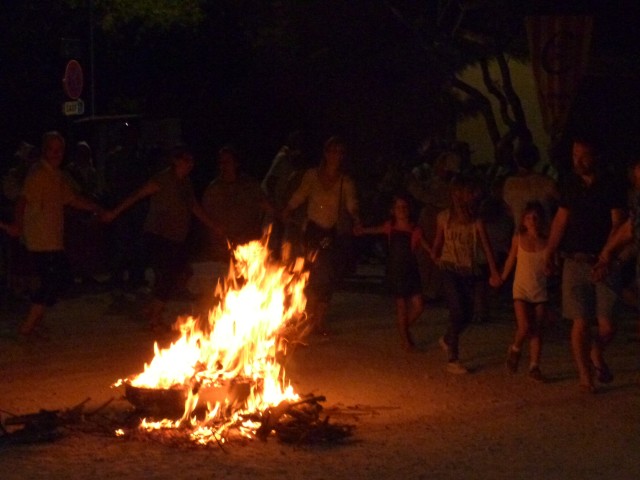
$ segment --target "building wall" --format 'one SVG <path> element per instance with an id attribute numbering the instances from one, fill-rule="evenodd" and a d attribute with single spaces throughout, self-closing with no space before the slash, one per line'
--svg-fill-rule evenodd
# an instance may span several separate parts
<path id="1" fill-rule="evenodd" d="M 543 128 L 542 115 L 538 103 L 533 75 L 530 64 L 525 64 L 515 61 L 509 62 L 513 86 L 516 92 L 520 97 L 527 121 L 535 142 L 540 150 L 542 162 L 548 162 L 547 150 L 549 145 L 549 138 Z M 486 129 L 483 117 L 479 116 L 475 118 L 466 119 L 458 123 L 457 135 L 459 140 L 468 142 L 472 153 L 471 160 L 474 164 L 493 163 L 493 147 Z M 487 91 L 482 80 L 481 72 L 479 67 L 468 68 L 461 76 L 462 79 L 477 88 L 491 99 L 498 124 L 501 132 L 506 132 L 506 127 L 499 116 L 498 103 Z M 496 80 L 500 79 L 497 66 L 493 63 L 491 67 L 492 77 Z"/>

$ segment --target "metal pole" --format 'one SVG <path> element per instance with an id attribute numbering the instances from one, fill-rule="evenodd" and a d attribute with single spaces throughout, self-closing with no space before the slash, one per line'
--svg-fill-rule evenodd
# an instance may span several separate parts
<path id="1" fill-rule="evenodd" d="M 89 8 L 90 40 L 90 84 L 91 82 L 90 91 L 90 114 L 92 117 L 95 116 L 95 87 L 94 64 L 94 29 L 93 6 L 93 0 L 89 0 Z"/>

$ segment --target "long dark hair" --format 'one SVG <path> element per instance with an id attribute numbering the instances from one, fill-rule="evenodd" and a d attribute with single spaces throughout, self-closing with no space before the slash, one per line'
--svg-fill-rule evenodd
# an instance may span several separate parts
<path id="1" fill-rule="evenodd" d="M 406 192 L 402 191 L 394 194 L 391 201 L 390 216 L 391 224 L 394 225 L 396 224 L 396 219 L 393 211 L 395 207 L 397 201 L 403 201 L 407 204 L 409 211 L 409 222 L 414 226 L 417 222 L 416 206 L 412 196 Z"/>
<path id="2" fill-rule="evenodd" d="M 539 229 L 536 233 L 541 237 L 546 238 L 548 234 L 548 224 L 546 212 L 542 204 L 538 201 L 531 201 L 526 204 L 521 216 L 520 220 L 520 224 L 518 230 L 519 233 L 525 233 L 526 231 L 523 222 L 525 215 L 532 213 L 536 213 L 540 220 Z"/>

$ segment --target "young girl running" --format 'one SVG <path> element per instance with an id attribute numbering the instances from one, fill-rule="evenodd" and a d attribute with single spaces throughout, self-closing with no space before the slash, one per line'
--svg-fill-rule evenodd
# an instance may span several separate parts
<path id="1" fill-rule="evenodd" d="M 484 223 L 477 215 L 474 208 L 474 189 L 471 181 L 464 178 L 453 179 L 450 187 L 451 207 L 438 214 L 436 236 L 430 253 L 433 259 L 440 267 L 443 277 L 443 289 L 449 311 L 450 324 L 444 336 L 440 338 L 439 343 L 448 356 L 447 371 L 454 374 L 468 373 L 468 369 L 459 362 L 459 337 L 471 320 L 473 313 L 474 298 L 476 290 L 486 278 L 482 271 L 482 265 L 488 265 L 490 273 L 490 284 L 497 287 L 500 283 L 500 275 L 497 269 L 494 256 Z"/>
<path id="2" fill-rule="evenodd" d="M 547 245 L 545 215 L 544 207 L 538 202 L 529 202 L 524 209 L 518 230 L 513 238 L 509 255 L 505 263 L 501 278 L 503 282 L 508 278 L 515 265 L 515 271 L 513 285 L 513 300 L 517 326 L 514 340 L 508 349 L 506 363 L 509 373 L 516 373 L 521 355 L 521 349 L 526 338 L 529 337 L 529 353 L 530 359 L 529 376 L 538 381 L 544 380 L 539 367 L 542 343 L 542 326 L 546 316 L 547 292 L 547 278 L 545 274 L 544 252 Z"/>
<path id="3" fill-rule="evenodd" d="M 391 219 L 380 225 L 376 226 L 356 229 L 355 234 L 386 234 L 388 241 L 388 259 L 387 274 L 390 291 L 395 296 L 397 324 L 404 350 L 410 351 L 415 349 L 415 343 L 410 332 L 410 328 L 420 316 L 424 309 L 421 280 L 415 251 L 421 247 L 422 237 L 422 231 L 414 222 L 411 215 L 411 204 L 408 196 L 400 194 L 395 196 L 391 210 Z"/>

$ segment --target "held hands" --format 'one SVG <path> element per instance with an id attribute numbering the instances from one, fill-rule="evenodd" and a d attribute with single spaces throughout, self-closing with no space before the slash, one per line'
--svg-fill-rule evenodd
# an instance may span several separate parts
<path id="1" fill-rule="evenodd" d="M 609 275 L 611 267 L 612 261 L 610 257 L 605 255 L 601 255 L 596 263 L 592 268 L 591 273 L 591 280 L 595 283 L 599 282 L 605 279 Z"/>
<path id="2" fill-rule="evenodd" d="M 498 288 L 502 286 L 503 282 L 503 281 L 500 275 L 496 272 L 490 276 L 489 281 L 490 286 L 494 288 Z"/>
<path id="3" fill-rule="evenodd" d="M 100 214 L 99 215 L 100 221 L 104 223 L 111 223 L 117 216 L 116 212 L 112 210 L 107 210 L 109 211 L 104 211 Z"/>

